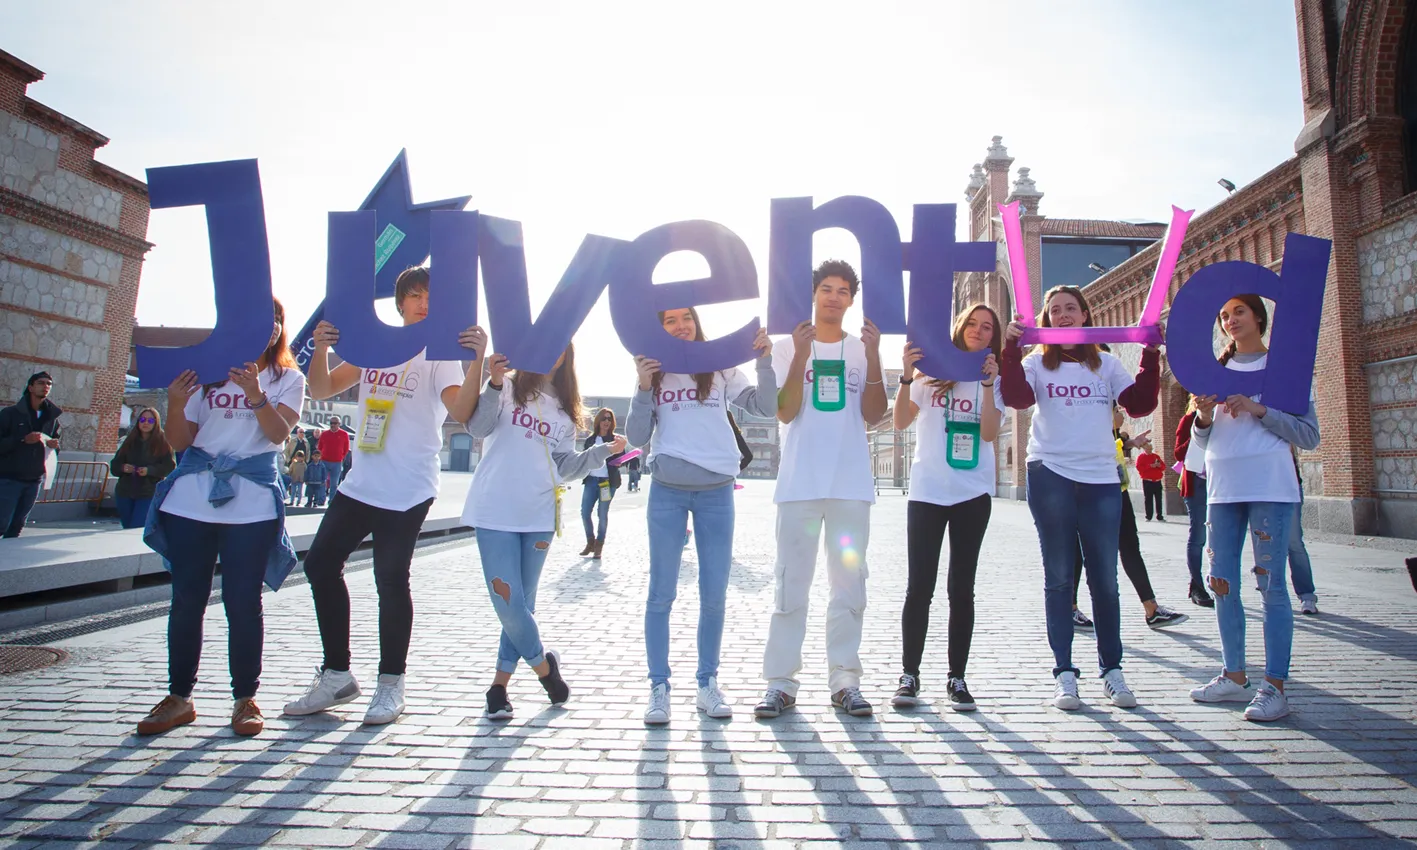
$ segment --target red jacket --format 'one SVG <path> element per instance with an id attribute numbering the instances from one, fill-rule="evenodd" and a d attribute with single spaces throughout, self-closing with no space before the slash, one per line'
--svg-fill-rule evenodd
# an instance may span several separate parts
<path id="1" fill-rule="evenodd" d="M 341 463 L 350 450 L 350 441 L 347 433 L 342 429 L 336 429 L 332 431 L 328 429 L 320 433 L 317 443 L 317 450 L 321 453 L 323 461 L 328 462 Z"/>
<path id="2" fill-rule="evenodd" d="M 1191 442 L 1192 426 L 1195 416 L 1195 411 L 1185 414 L 1179 423 L 1175 436 L 1174 455 L 1183 465 Z M 1190 497 L 1194 492 L 1196 474 L 1186 469 L 1181 476 L 1180 489 L 1182 497 Z"/>
<path id="3" fill-rule="evenodd" d="M 1164 476 L 1165 466 L 1159 454 L 1148 452 L 1142 452 L 1134 463 L 1143 481 L 1161 481 Z"/>

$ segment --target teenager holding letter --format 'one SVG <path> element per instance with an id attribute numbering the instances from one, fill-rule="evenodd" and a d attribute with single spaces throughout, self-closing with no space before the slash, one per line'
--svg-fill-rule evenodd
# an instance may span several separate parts
<path id="1" fill-rule="evenodd" d="M 1105 695 L 1118 707 L 1135 707 L 1136 699 L 1123 678 L 1117 567 L 1122 498 L 1112 426 L 1112 407 L 1114 400 L 1136 418 L 1153 412 L 1159 395 L 1159 347 L 1146 346 L 1137 376 L 1129 376 L 1119 360 L 1094 344 L 1045 345 L 1025 358 L 1018 342 L 1024 330 L 1018 316 L 1008 327 L 1001 367 L 1001 395 L 1008 406 L 1022 411 L 1034 407 L 1027 451 L 1027 499 L 1038 531 L 1045 576 L 1045 607 L 1049 642 L 1055 658 L 1055 706 L 1066 711 L 1080 708 L 1076 669 L 1072 662 L 1073 619 L 1072 614 L 1073 552 L 1080 541 L 1093 602 L 1100 671 Z M 1048 290 L 1037 324 L 1057 328 L 1089 327 L 1093 324 L 1087 303 L 1080 289 L 1063 286 Z"/>
<path id="2" fill-rule="evenodd" d="M 862 666 L 859 655 L 868 571 L 866 556 L 875 491 L 866 433 L 866 424 L 879 422 L 887 412 L 877 327 L 867 318 L 859 338 L 846 333 L 841 324 L 859 289 L 860 281 L 849 263 L 830 259 L 813 271 L 815 322 L 804 322 L 773 348 L 773 367 L 779 384 L 777 415 L 782 425 L 782 455 L 775 493 L 777 520 L 776 596 L 764 657 L 765 695 L 754 710 L 758 718 L 773 718 L 796 704 L 811 585 L 823 528 L 831 594 L 826 617 L 828 681 L 833 706 L 854 716 L 870 715 L 873 709 L 860 693 Z"/>
<path id="3" fill-rule="evenodd" d="M 285 714 L 313 714 L 357 699 L 362 692 L 351 670 L 349 594 L 343 573 L 346 560 L 367 536 L 373 535 L 374 578 L 378 594 L 380 658 L 377 686 L 363 719 L 367 725 L 387 724 L 403 713 L 406 664 L 412 629 L 411 563 L 420 530 L 438 492 L 443 423 L 448 416 L 466 422 L 477 403 L 477 388 L 487 337 L 482 328 L 472 327 L 460 333 L 460 343 L 473 353 L 474 361 L 465 373 L 457 361 L 429 361 L 422 351 L 404 364 L 384 369 L 365 369 L 347 362 L 330 369 L 328 351 L 339 341 L 339 330 L 324 320 L 314 330 L 315 347 L 309 366 L 310 395 L 317 399 L 330 398 L 358 384 L 361 417 L 350 474 L 339 482 L 305 560 L 323 647 L 323 662 L 305 695 L 285 706 Z M 428 317 L 428 269 L 411 266 L 396 279 L 395 303 L 406 327 Z"/>
<path id="4" fill-rule="evenodd" d="M 777 410 L 777 385 L 771 358 L 773 347 L 764 329 L 759 331 L 753 347 L 758 351 L 755 386 L 738 368 L 694 374 L 665 374 L 656 360 L 637 355 L 635 359 L 639 380 L 626 426 L 629 443 L 637 447 L 651 445 L 651 481 L 647 509 L 650 556 L 650 580 L 645 612 L 645 635 L 651 692 L 644 720 L 649 725 L 668 724 L 670 717 L 669 619 L 677 592 L 686 525 L 692 515 L 696 536 L 700 606 L 697 636 L 697 709 L 714 718 L 732 717 L 732 706 L 719 689 L 717 681 L 735 524 L 734 482 L 741 467 L 741 450 L 728 406 L 731 402 L 758 416 L 774 416 Z M 697 311 L 690 307 L 659 312 L 660 321 L 667 332 L 684 341 L 705 341 Z"/>

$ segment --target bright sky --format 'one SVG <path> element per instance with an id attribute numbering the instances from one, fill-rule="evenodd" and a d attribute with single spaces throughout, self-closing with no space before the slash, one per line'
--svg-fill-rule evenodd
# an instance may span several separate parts
<path id="1" fill-rule="evenodd" d="M 253 157 L 260 161 L 275 288 L 298 327 L 323 297 L 327 211 L 355 209 L 400 149 L 408 148 L 416 203 L 470 193 L 470 208 L 523 221 L 535 313 L 587 232 L 628 239 L 670 220 L 711 219 L 734 229 L 754 251 L 763 299 L 702 310 L 711 338 L 765 314 L 769 201 L 773 197 L 865 194 L 892 209 L 907 239 L 912 203 L 962 202 L 968 175 L 997 133 L 1045 194 L 1040 211 L 1055 217 L 1169 220 L 1169 204 L 1205 210 L 1223 198 L 1217 177 L 1244 185 L 1290 156 L 1302 122 L 1293 0 L 1196 0 L 1180 3 L 919 0 L 676 3 L 482 2 L 104 2 L 0 0 L 1 47 L 47 72 L 30 96 L 113 138 L 98 159 L 141 179 L 147 167 Z M 153 214 L 137 312 L 142 324 L 209 325 L 214 318 L 204 221 L 200 210 L 161 210 Z M 581 385 L 586 394 L 628 394 L 634 371 L 611 326 L 604 295 L 576 338 Z M 817 235 L 816 257 L 859 258 L 854 241 L 835 231 Z M 661 263 L 657 281 L 695 275 L 697 263 Z M 902 340 L 885 338 L 886 365 L 896 362 Z"/>

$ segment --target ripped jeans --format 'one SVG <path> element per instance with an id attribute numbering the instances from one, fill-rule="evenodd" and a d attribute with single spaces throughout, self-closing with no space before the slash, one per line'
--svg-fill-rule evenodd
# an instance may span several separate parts
<path id="1" fill-rule="evenodd" d="M 496 670 L 505 673 L 514 673 L 519 659 L 536 668 L 546 660 L 534 614 L 539 581 L 554 532 L 514 532 L 477 528 L 476 539 L 483 570 L 494 609 L 502 625 Z"/>
<path id="2" fill-rule="evenodd" d="M 1245 647 L 1246 620 L 1241 595 L 1241 562 L 1243 545 L 1248 530 L 1255 564 L 1250 571 L 1263 600 L 1263 625 L 1266 653 L 1265 676 L 1284 681 L 1289 675 L 1293 636 L 1293 614 L 1286 584 L 1285 572 L 1291 524 L 1295 519 L 1294 503 L 1249 502 L 1245 503 L 1209 503 L 1208 510 L 1210 571 L 1225 670 L 1237 673 L 1246 670 Z M 1213 584 L 1218 580 L 1228 585 L 1224 592 L 1218 591 Z"/>

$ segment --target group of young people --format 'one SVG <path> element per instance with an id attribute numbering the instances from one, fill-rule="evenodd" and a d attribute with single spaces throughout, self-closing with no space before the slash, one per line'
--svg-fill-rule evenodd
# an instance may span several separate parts
<path id="1" fill-rule="evenodd" d="M 868 319 L 858 337 L 841 326 L 861 284 L 849 263 L 828 260 L 814 271 L 814 316 L 776 344 L 760 331 L 752 377 L 736 368 L 695 374 L 666 373 L 654 359 L 636 355 L 637 385 L 623 437 L 603 410 L 583 443 L 576 440 L 583 414 L 572 344 L 546 375 L 513 368 L 476 326 L 460 335 L 473 366 L 417 357 L 389 370 L 328 363 L 340 331 L 324 321 L 316 328 L 307 389 L 318 399 L 358 386 L 361 420 L 351 471 L 339 486 L 305 559 L 324 654 L 310 687 L 284 711 L 303 716 L 351 702 L 363 693 L 351 667 L 349 594 L 343 577 L 344 561 L 371 534 L 381 645 L 377 684 L 363 719 L 386 724 L 401 715 L 413 613 L 409 571 L 418 533 L 437 492 L 442 423 L 449 415 L 484 443 L 461 518 L 475 529 L 485 587 L 502 628 L 485 711 L 494 720 L 514 715 L 506 687 L 521 662 L 532 668 L 553 705 L 571 696 L 556 653 L 546 647 L 535 612 L 541 572 L 562 522 L 564 482 L 582 478 L 586 555 L 599 556 L 622 453 L 648 445 L 650 578 L 644 620 L 648 696 L 643 720 L 658 726 L 672 717 L 669 621 L 691 522 L 698 556 L 697 709 L 713 718 L 731 717 L 734 708 L 717 683 L 735 525 L 734 486 L 742 457 L 729 403 L 782 423 L 782 455 L 776 489 L 776 587 L 762 664 L 766 688 L 754 716 L 774 718 L 797 703 L 811 586 L 824 530 L 830 594 L 826 619 L 827 678 L 833 706 L 852 715 L 869 715 L 860 656 L 874 487 L 866 431 L 890 412 L 897 429 L 919 424 L 907 512 L 909 579 L 902 615 L 902 670 L 893 704 L 915 705 L 944 538 L 950 536 L 947 698 L 958 711 L 976 707 L 965 680 L 974 620 L 974 584 L 994 487 L 994 445 L 1004 408 L 1033 409 L 1027 458 L 1028 498 L 1042 549 L 1047 636 L 1055 658 L 1053 703 L 1064 711 L 1079 708 L 1078 669 L 1072 662 L 1074 579 L 1079 561 L 1091 587 L 1103 694 L 1119 707 L 1137 704 L 1123 677 L 1117 571 L 1123 504 L 1114 408 L 1142 417 L 1155 409 L 1160 385 L 1159 349 L 1148 346 L 1133 377 L 1114 356 L 1091 345 L 1045 345 L 1025 356 L 1018 320 L 1004 328 L 992 309 L 977 304 L 958 316 L 951 338 L 963 350 L 987 353 L 979 380 L 943 381 L 916 374 L 921 350 L 907 342 L 899 393 L 889 411 L 876 327 Z M 218 558 L 222 567 L 234 707 L 231 727 L 240 735 L 258 734 L 265 722 L 254 700 L 261 670 L 263 582 L 276 589 L 297 561 L 283 524 L 282 445 L 299 416 L 307 382 L 289 353 L 280 302 L 269 346 L 260 358 L 203 387 L 187 371 L 169 387 L 168 443 L 183 454 L 174 471 L 155 486 L 144 537 L 173 571 L 168 694 L 139 724 L 139 733 L 154 734 L 191 721 L 204 612 Z M 1203 453 L 1213 554 L 1210 578 L 1226 663 L 1221 675 L 1191 693 L 1197 701 L 1247 700 L 1250 720 L 1282 717 L 1293 628 L 1282 573 L 1299 491 L 1288 447 L 1317 444 L 1317 420 L 1266 408 L 1254 398 L 1196 398 L 1191 457 Z M 1246 675 L 1238 563 L 1247 528 L 1262 567 L 1254 569 L 1265 600 L 1266 681 L 1254 688 Z M 1229 369 L 1264 368 L 1265 305 L 1252 295 L 1229 301 L 1217 320 L 1232 342 L 1223 359 Z M 1089 326 L 1092 319 L 1081 291 L 1061 286 L 1046 293 L 1040 324 L 1049 327 Z M 411 267 L 398 278 L 395 301 L 406 325 L 428 315 L 428 273 Z M 664 331 L 684 341 L 706 339 L 697 311 L 685 307 L 660 313 Z"/>

